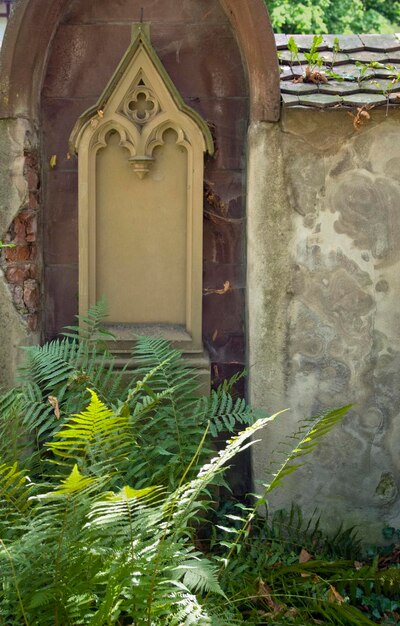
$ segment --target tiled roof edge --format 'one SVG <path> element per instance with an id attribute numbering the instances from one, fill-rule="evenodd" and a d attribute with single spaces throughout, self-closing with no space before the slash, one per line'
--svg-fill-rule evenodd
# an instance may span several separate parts
<path id="1" fill-rule="evenodd" d="M 275 34 L 281 73 L 281 83 L 282 103 L 284 107 L 300 106 L 318 108 L 352 108 L 356 106 L 374 107 L 378 106 L 399 107 L 400 101 L 400 33 L 383 35 L 374 34 L 358 35 L 323 35 L 318 50 L 319 58 L 317 64 L 310 68 L 305 55 L 313 43 L 314 35 L 289 35 Z M 294 40 L 298 49 L 295 54 L 289 50 L 288 43 L 291 36 Z"/>

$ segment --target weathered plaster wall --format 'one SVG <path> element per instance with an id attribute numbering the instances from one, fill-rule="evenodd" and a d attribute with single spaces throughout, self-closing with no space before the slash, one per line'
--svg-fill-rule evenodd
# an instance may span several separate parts
<path id="1" fill-rule="evenodd" d="M 287 505 L 294 500 L 310 513 L 317 507 L 322 511 L 326 525 L 334 526 L 343 517 L 349 522 L 360 523 L 369 536 L 378 535 L 383 524 L 400 526 L 400 315 L 398 309 L 400 294 L 400 114 L 396 112 L 373 111 L 369 122 L 356 132 L 346 111 L 319 111 L 303 109 L 286 110 L 279 125 L 253 125 L 249 137 L 248 288 L 250 395 L 253 404 L 271 411 L 290 407 L 264 435 L 264 445 L 258 445 L 254 453 L 255 478 L 263 478 L 272 454 L 285 433 L 295 430 L 299 420 L 328 408 L 354 402 L 354 406 L 342 425 L 321 444 L 307 465 L 286 481 L 286 486 L 271 499 L 273 506 Z"/>
<path id="2" fill-rule="evenodd" d="M 0 387 L 10 386 L 14 379 L 16 367 L 20 357 L 20 347 L 38 339 L 36 332 L 39 293 L 36 248 L 36 219 L 38 178 L 35 173 L 34 154 L 36 147 L 36 134 L 28 122 L 22 119 L 2 119 L 0 123 L 0 177 L 2 181 L 0 188 L 0 240 L 14 243 L 16 247 L 2 249 L 0 259 Z"/>

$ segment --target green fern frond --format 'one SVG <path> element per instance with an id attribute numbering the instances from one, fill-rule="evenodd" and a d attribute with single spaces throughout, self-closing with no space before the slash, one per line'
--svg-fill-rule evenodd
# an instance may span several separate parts
<path id="1" fill-rule="evenodd" d="M 60 495 L 67 496 L 79 492 L 83 489 L 86 489 L 89 485 L 93 485 L 95 479 L 90 477 L 86 477 L 80 473 L 77 464 L 75 464 L 70 474 L 66 479 L 61 481 L 61 485 L 53 491 L 51 495 L 54 496 Z"/>
<path id="2" fill-rule="evenodd" d="M 162 392 L 169 388 L 175 388 L 174 400 L 177 402 L 187 401 L 188 397 L 193 398 L 199 387 L 198 374 L 195 370 L 189 368 L 184 364 L 181 353 L 171 347 L 170 343 L 163 339 L 154 337 L 138 336 L 132 354 L 132 358 L 137 367 L 137 380 L 142 379 L 152 369 L 155 373 L 152 377 L 152 389 L 156 392 Z"/>
<path id="3" fill-rule="evenodd" d="M 64 336 L 75 340 L 79 342 L 83 341 L 88 342 L 97 342 L 105 339 L 109 340 L 114 338 L 113 334 L 108 331 L 103 327 L 104 321 L 107 316 L 107 305 L 106 300 L 103 296 L 98 302 L 91 306 L 86 315 L 77 315 L 79 325 L 66 326 L 65 328 L 67 332 L 63 332 Z"/>
<path id="4" fill-rule="evenodd" d="M 203 556 L 199 558 L 193 555 L 191 559 L 184 561 L 173 570 L 177 575 L 178 579 L 192 592 L 196 594 L 213 593 L 226 597 L 219 583 L 217 570 L 216 566 Z"/>
<path id="5" fill-rule="evenodd" d="M 77 459 L 84 461 L 91 459 L 92 470 L 95 459 L 103 459 L 105 465 L 108 454 L 113 453 L 114 461 L 125 452 L 128 447 L 135 445 L 130 430 L 128 417 L 124 416 L 116 416 L 98 397 L 94 391 L 89 390 L 91 401 L 87 408 L 81 413 L 73 415 L 65 424 L 61 430 L 54 435 L 55 441 L 48 443 L 47 447 L 56 455 L 65 459 Z"/>
<path id="6" fill-rule="evenodd" d="M 319 416 L 304 421 L 296 434 L 290 436 L 290 440 L 298 439 L 296 446 L 285 456 L 283 461 L 276 472 L 273 473 L 271 482 L 265 485 L 266 490 L 266 494 L 270 492 L 281 484 L 285 476 L 290 475 L 303 464 L 297 462 L 298 459 L 311 453 L 318 444 L 320 439 L 332 430 L 344 417 L 351 407 L 351 405 L 347 405 L 337 409 L 333 410 Z"/>
<path id="7" fill-rule="evenodd" d="M 42 346 L 29 346 L 24 348 L 26 355 L 26 361 L 19 371 L 19 376 L 22 381 L 28 379 L 39 385 L 41 389 L 51 389 L 61 382 L 65 382 L 72 373 L 74 369 L 73 364 L 79 348 L 78 344 L 70 342 L 66 339 L 60 341 L 56 340 Z"/>
<path id="8" fill-rule="evenodd" d="M 152 486 L 141 489 L 134 489 L 129 486 L 125 486 L 117 493 L 112 492 L 106 493 L 106 498 L 94 503 L 88 515 L 87 528 L 105 525 L 110 525 L 126 521 L 129 525 L 133 523 L 133 518 L 139 510 L 143 514 L 147 507 L 155 502 L 160 503 L 163 492 L 162 488 L 158 486 Z M 157 516 L 157 521 L 161 521 L 163 514 L 161 510 Z"/>
<path id="9" fill-rule="evenodd" d="M 5 462 L 21 461 L 27 453 L 30 447 L 30 443 L 27 437 L 21 437 L 21 433 L 23 432 L 22 421 L 24 401 L 24 393 L 19 389 L 13 389 L 0 396 L 0 458 Z"/>
<path id="10" fill-rule="evenodd" d="M 235 400 L 227 390 L 226 386 L 223 384 L 216 390 L 212 390 L 209 398 L 202 397 L 199 401 L 198 407 L 196 411 L 201 417 L 204 423 L 210 422 L 210 432 L 213 437 L 217 437 L 222 432 L 228 431 L 230 433 L 237 431 L 238 426 L 251 425 L 255 420 L 254 413 L 247 404 L 244 399 L 239 398 Z"/>
<path id="11" fill-rule="evenodd" d="M 211 615 L 209 615 L 207 610 L 199 602 L 196 596 L 188 593 L 181 593 L 179 596 L 177 593 L 176 598 L 171 599 L 176 601 L 171 603 L 171 609 L 170 614 L 165 616 L 164 626 L 216 626 Z"/>
<path id="12" fill-rule="evenodd" d="M 11 528 L 13 524 L 20 523 L 22 519 L 26 516 L 31 505 L 30 497 L 32 489 L 32 486 L 24 471 L 18 469 L 17 462 L 12 465 L 4 464 L 0 465 L 0 527 L 2 531 L 1 536 L 5 536 Z"/>
<path id="13" fill-rule="evenodd" d="M 278 414 L 272 416 L 259 419 L 253 424 L 228 441 L 226 447 L 207 463 L 203 465 L 198 473 L 196 478 L 180 488 L 170 499 L 170 504 L 174 513 L 174 520 L 181 518 L 183 519 L 192 513 L 193 504 L 198 502 L 200 494 L 213 482 L 218 475 L 234 456 L 255 444 L 257 440 L 248 441 L 260 430 L 264 428 L 267 424 L 274 420 Z"/>

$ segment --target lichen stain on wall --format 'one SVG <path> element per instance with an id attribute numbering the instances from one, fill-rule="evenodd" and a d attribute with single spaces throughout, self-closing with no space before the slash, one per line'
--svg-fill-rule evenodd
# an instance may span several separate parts
<path id="1" fill-rule="evenodd" d="M 355 405 L 343 424 L 317 450 L 312 461 L 290 482 L 289 492 L 276 498 L 276 505 L 286 504 L 293 498 L 311 512 L 316 506 L 325 510 L 328 524 L 344 516 L 349 522 L 360 522 L 371 536 L 383 523 L 400 526 L 399 474 L 400 428 L 400 316 L 398 304 L 400 296 L 400 141 L 400 114 L 392 111 L 387 118 L 383 111 L 373 111 L 370 122 L 357 132 L 344 111 L 322 112 L 303 110 L 286 111 L 282 123 L 282 139 L 288 210 L 291 214 L 292 232 L 289 254 L 291 265 L 291 300 L 287 313 L 286 373 L 286 392 L 281 404 L 291 407 L 291 427 L 300 417 L 349 402 Z M 273 441 L 290 428 L 278 425 Z"/>

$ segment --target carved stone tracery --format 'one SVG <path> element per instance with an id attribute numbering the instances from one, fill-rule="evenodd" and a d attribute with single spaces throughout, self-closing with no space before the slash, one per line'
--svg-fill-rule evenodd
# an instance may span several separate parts
<path id="1" fill-rule="evenodd" d="M 139 127 L 144 125 L 154 118 L 160 110 L 160 104 L 156 96 L 152 90 L 144 84 L 138 84 L 134 90 L 126 96 L 122 106 L 122 110 L 125 116 L 139 126 Z M 143 81 L 139 81 L 139 83 L 143 83 Z"/>

